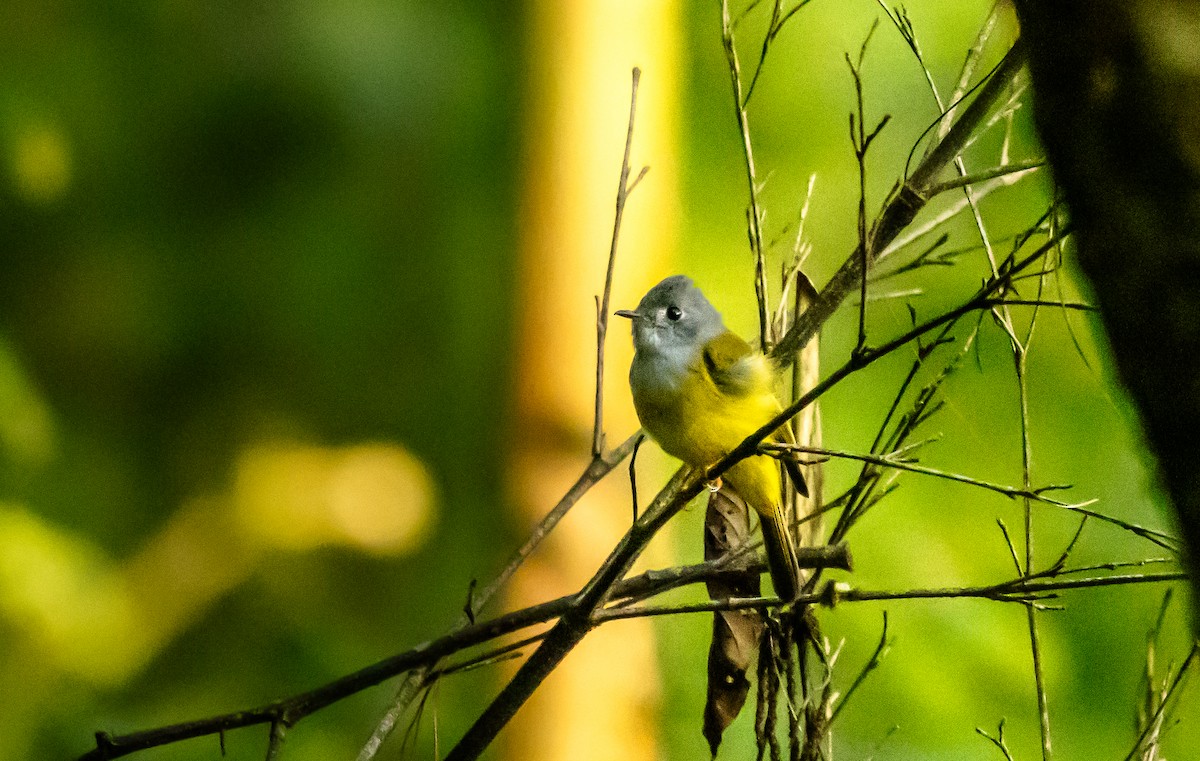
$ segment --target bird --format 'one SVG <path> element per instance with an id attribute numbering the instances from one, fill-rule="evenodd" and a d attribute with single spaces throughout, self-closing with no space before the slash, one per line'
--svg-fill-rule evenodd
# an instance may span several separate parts
<path id="1" fill-rule="evenodd" d="M 710 468 L 781 411 L 767 358 L 726 327 L 720 314 L 688 276 L 676 275 L 666 278 L 649 290 L 634 310 L 618 310 L 614 314 L 631 320 L 635 353 L 629 375 L 634 407 L 644 431 L 667 453 L 698 469 Z M 784 516 L 781 479 L 776 461 L 767 455 L 751 455 L 728 468 L 722 479 L 759 515 L 770 575 L 777 596 L 786 603 L 797 598 L 801 581 L 794 536 Z M 784 457 L 785 468 L 799 493 L 808 496 L 797 462 Z M 784 423 L 767 440 L 791 443 L 790 429 Z"/>

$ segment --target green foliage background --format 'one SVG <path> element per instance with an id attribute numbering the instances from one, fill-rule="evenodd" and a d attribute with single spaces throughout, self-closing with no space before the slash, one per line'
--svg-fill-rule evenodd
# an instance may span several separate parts
<path id="1" fill-rule="evenodd" d="M 6 758 L 69 758 L 88 748 L 93 730 L 127 731 L 239 708 L 308 688 L 432 636 L 455 619 L 469 578 L 487 578 L 520 538 L 502 510 L 506 400 L 515 382 L 509 364 L 522 113 L 527 72 L 525 13 L 502 3 L 355 0 L 273 3 L 49 3 L 9 0 L 0 11 L 0 324 L 0 554 L 0 745 Z M 72 568 L 116 565 L 158 533 L 185 499 L 225 488 L 240 450 L 265 435 L 295 435 L 331 446 L 367 441 L 399 441 L 430 468 L 439 497 L 435 530 L 413 553 L 394 558 L 337 546 L 268 554 L 245 581 L 194 620 L 138 674 L 101 685 L 56 668 L 23 599 L 52 604 L 56 580 L 28 566 L 53 555 Z M 1037 755 L 1036 721 L 1023 610 L 980 601 L 889 604 L 894 651 L 856 697 L 837 735 L 843 758 L 951 759 L 999 757 L 973 730 L 1004 720 L 1017 759 Z M 879 7 L 813 2 L 777 40 L 751 108 L 770 230 L 798 209 L 811 171 L 819 173 L 810 221 L 814 279 L 820 284 L 853 247 L 857 175 L 845 128 L 854 93 L 843 55 L 858 49 Z M 1057 313 L 1044 315 L 1030 359 L 1036 481 L 1076 484 L 1071 500 L 1100 496 L 1102 508 L 1127 520 L 1168 526 L 1128 404 L 1111 382 L 1102 340 L 1087 319 L 1071 318 L 1086 365 Z M 715 3 L 686 4 L 682 125 L 682 261 L 743 335 L 753 334 L 751 264 L 745 250 L 744 183 Z M 1159 587 L 1069 593 L 1065 611 L 1042 616 L 1056 745 L 1062 758 L 1121 758 L 1129 747 L 1146 631 L 1162 601 Z M 994 518 L 1019 527 L 1019 505 L 997 495 L 912 477 L 853 536 L 857 586 L 894 589 L 1001 581 L 1012 569 Z M 953 380 L 925 462 L 993 481 L 1018 483 L 1021 467 L 1015 387 L 1007 341 L 985 321 L 977 354 Z M 873 209 L 902 171 L 911 143 L 937 113 L 915 61 L 887 22 L 876 33 L 865 68 L 868 115 L 893 114 L 872 155 L 869 196 Z M 699 725 L 707 620 L 665 619 L 658 627 L 665 685 L 662 744 L 665 759 L 705 757 Z M 865 450 L 909 357 L 898 357 L 836 389 L 823 405 L 828 445 Z M 287 750 L 297 758 L 346 758 L 355 753 L 391 694 L 383 687 L 326 710 L 294 731 Z M 934 75 L 946 93 L 989 4 L 918 2 L 909 8 Z M 882 605 L 846 605 L 823 616 L 848 678 L 876 644 Z M 453 739 L 480 708 L 495 675 L 484 670 L 447 681 L 434 697 L 444 738 Z M 1045 176 L 997 194 L 982 206 L 996 235 L 1014 234 L 1035 219 L 1050 190 Z M 923 316 L 949 304 L 984 274 L 975 254 L 954 270 L 916 276 Z M 1114 530 L 1090 525 L 1076 559 L 1087 563 L 1139 557 L 1150 551 Z M 1052 560 L 1074 530 L 1074 521 L 1039 509 L 1041 558 Z M 1170 736 L 1168 758 L 1200 754 L 1193 700 Z M 871 306 L 871 331 L 897 332 L 909 318 L 900 300 Z M 849 351 L 854 324 L 838 319 L 823 337 L 827 363 Z M 1168 657 L 1186 652 L 1186 612 L 1178 599 L 1168 619 Z M 216 758 L 215 739 L 144 754 L 155 759 Z M 260 757 L 262 730 L 230 733 L 229 758 Z M 723 758 L 752 758 L 746 717 L 731 729 Z M 700 510 L 682 516 L 683 558 L 698 557 Z M 1012 136 L 1017 159 L 1039 155 L 1024 111 Z M 977 146 L 979 167 L 995 161 L 997 138 Z M 957 246 L 973 244 L 973 225 L 953 226 Z M 854 472 L 832 464 L 833 493 Z M 427 722 L 415 756 L 433 755 Z"/>

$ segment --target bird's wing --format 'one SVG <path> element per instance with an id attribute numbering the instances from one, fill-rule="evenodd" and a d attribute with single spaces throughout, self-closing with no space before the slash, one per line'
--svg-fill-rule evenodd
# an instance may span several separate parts
<path id="1" fill-rule="evenodd" d="M 809 497 L 809 491 L 801 467 L 795 456 L 789 456 L 785 454 L 781 458 L 786 472 L 795 489 L 804 497 Z M 775 431 L 775 438 L 782 443 L 792 445 L 796 443 L 789 425 L 785 424 Z"/>
<path id="2" fill-rule="evenodd" d="M 728 331 L 705 344 L 703 351 L 704 366 L 716 387 L 725 394 L 741 397 L 754 394 L 770 393 L 770 380 L 761 355 L 757 354 L 749 344 L 732 332 Z M 782 460 L 786 471 L 794 486 L 801 495 L 808 497 L 808 489 L 798 462 L 794 458 L 784 456 Z M 772 438 L 783 443 L 794 444 L 790 428 L 785 424 L 777 430 Z M 772 394 L 771 405 L 777 405 Z"/>
<path id="3" fill-rule="evenodd" d="M 703 350 L 704 365 L 713 382 L 722 392 L 735 396 L 744 396 L 761 392 L 763 385 L 759 376 L 762 371 L 761 359 L 745 341 L 732 332 L 727 331 L 705 344 Z"/>

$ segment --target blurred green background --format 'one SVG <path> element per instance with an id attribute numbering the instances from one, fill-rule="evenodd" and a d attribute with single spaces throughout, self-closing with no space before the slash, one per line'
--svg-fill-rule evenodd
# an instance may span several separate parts
<path id="1" fill-rule="evenodd" d="M 457 619 L 469 578 L 490 579 L 523 536 L 505 508 L 514 389 L 519 234 L 536 69 L 547 65 L 529 45 L 535 4 L 358 0 L 280 3 L 48 3 L 8 0 L 0 16 L 0 509 L 0 747 L 10 759 L 70 758 L 88 749 L 94 730 L 124 732 L 241 708 L 307 689 L 440 633 Z M 1039 748 L 1024 610 L 991 602 L 945 601 L 843 606 L 823 614 L 826 635 L 840 643 L 843 690 L 876 643 L 883 608 L 891 618 L 892 652 L 839 719 L 835 745 L 841 758 L 992 759 L 1000 755 L 973 732 L 1003 720 L 1016 758 L 1033 758 Z M 818 1 L 805 8 L 775 41 L 750 109 L 770 233 L 798 211 L 811 173 L 818 174 L 810 212 L 811 274 L 820 285 L 854 246 L 858 178 L 845 123 L 854 95 L 844 53 L 858 50 L 880 8 Z M 692 273 L 743 336 L 755 334 L 751 266 L 745 243 L 745 183 L 715 3 L 664 4 L 660 11 L 679 31 L 677 269 Z M 1089 318 L 1070 318 L 1084 361 L 1060 313 L 1042 314 L 1029 360 L 1035 483 L 1074 483 L 1067 500 L 1101 499 L 1099 508 L 1127 520 L 1169 528 L 1128 403 L 1113 384 L 1102 338 Z M 1055 747 L 1062 758 L 1121 758 L 1130 747 L 1146 638 L 1165 589 L 1149 586 L 1067 593 L 1064 611 L 1041 616 Z M 1012 573 L 996 517 L 1018 532 L 1021 505 L 998 495 L 912 476 L 852 534 L 857 586 L 889 589 L 998 582 Z M 1011 355 L 1002 332 L 985 320 L 976 352 L 950 382 L 922 462 L 1002 483 L 1020 482 L 1020 438 Z M 867 118 L 893 115 L 872 153 L 867 196 L 874 209 L 903 169 L 911 144 L 938 112 L 912 54 L 885 19 L 866 54 Z M 705 758 L 700 726 L 708 618 L 690 615 L 656 623 L 660 686 L 659 758 Z M 912 355 L 898 356 L 847 381 L 824 400 L 825 440 L 834 449 L 866 450 Z M 384 686 L 322 711 L 291 731 L 287 758 L 350 758 L 356 753 L 391 698 Z M 947 93 L 991 3 L 910 3 L 909 11 L 938 87 Z M 443 752 L 484 705 L 500 674 L 487 668 L 444 681 L 432 696 L 422 730 L 406 750 L 397 737 L 381 757 L 435 757 L 434 712 Z M 978 251 L 950 270 L 933 269 L 886 287 L 924 289 L 913 303 L 924 316 L 961 299 L 987 272 Z M 1051 184 L 1041 175 L 990 196 L 981 207 L 997 238 L 1024 230 L 1044 209 Z M 1081 565 L 1156 556 L 1155 548 L 1107 526 L 1088 525 L 1074 559 Z M 1039 557 L 1050 562 L 1074 533 L 1075 519 L 1038 507 Z M 1186 601 L 1181 587 L 1168 617 L 1160 666 L 1187 653 Z M 1164 756 L 1200 755 L 1194 700 L 1185 700 Z M 834 368 L 854 343 L 849 309 L 825 331 L 824 364 Z M 870 305 L 871 335 L 892 335 L 908 326 L 903 300 Z M 698 559 L 701 510 L 688 511 L 674 534 L 680 560 Z M 218 758 L 212 737 L 136 756 L 157 759 Z M 228 758 L 262 757 L 264 728 L 229 733 Z M 744 716 L 729 730 L 722 758 L 753 758 L 750 721 Z M 1012 126 L 1013 158 L 1038 156 L 1026 109 Z M 744 62 L 756 60 L 766 9 L 738 28 Z M 1003 126 L 972 148 L 972 166 L 989 166 L 999 153 Z M 976 244 L 973 224 L 952 223 L 953 246 Z M 832 463 L 831 495 L 852 480 L 855 468 Z M 1082 289 L 1067 266 L 1062 288 L 1073 299 Z M 624 112 L 604 128 L 623 136 Z M 625 82 L 626 62 L 609 64 Z M 1016 34 L 1006 16 L 999 37 Z"/>

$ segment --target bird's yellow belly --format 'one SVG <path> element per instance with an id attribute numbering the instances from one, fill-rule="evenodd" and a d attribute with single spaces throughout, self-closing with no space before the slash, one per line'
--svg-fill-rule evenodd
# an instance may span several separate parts
<path id="1" fill-rule="evenodd" d="M 652 392 L 635 395 L 635 402 L 640 420 L 647 431 L 666 452 L 697 468 L 713 465 L 770 419 L 780 409 L 773 394 L 734 396 L 723 393 L 697 373 L 689 373 L 680 387 L 669 392 Z M 774 460 L 764 456 L 755 456 L 740 462 L 727 472 L 726 478 L 745 499 L 760 510 L 777 503 L 779 498 L 778 470 Z"/>

